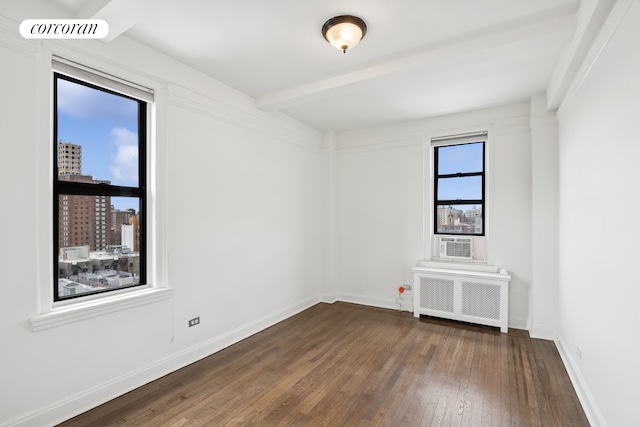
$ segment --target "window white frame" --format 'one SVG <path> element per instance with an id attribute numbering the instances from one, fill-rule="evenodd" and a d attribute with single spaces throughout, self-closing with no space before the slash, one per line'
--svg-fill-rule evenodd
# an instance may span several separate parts
<path id="1" fill-rule="evenodd" d="M 162 213 L 166 211 L 167 201 L 165 197 L 167 184 L 163 174 L 158 173 L 158 169 L 166 170 L 166 115 L 167 95 L 166 84 L 114 64 L 81 54 L 76 50 L 54 41 L 42 43 L 38 53 L 37 85 L 36 138 L 34 145 L 36 169 L 36 203 L 38 207 L 35 227 L 38 238 L 35 245 L 35 255 L 37 270 L 37 287 L 38 313 L 30 319 L 32 330 L 37 331 L 163 300 L 171 297 L 172 291 L 167 282 L 166 221 Z M 88 70 L 94 70 L 107 76 L 117 76 L 125 82 L 135 82 L 142 87 L 150 88 L 154 93 L 154 102 L 148 107 L 147 170 L 147 285 L 133 288 L 53 303 L 53 213 L 53 147 L 51 143 L 53 135 L 53 73 L 52 66 L 54 58 L 63 58 L 71 64 L 80 64 Z"/>
<path id="2" fill-rule="evenodd" d="M 150 108 L 153 104 L 153 92 L 149 90 L 142 90 L 135 86 L 131 87 L 117 80 L 110 79 L 102 74 L 92 73 L 84 68 L 80 68 L 55 58 L 53 64 L 54 104 L 60 97 L 60 83 L 65 82 L 97 92 L 107 93 L 113 96 L 119 96 L 137 104 L 137 118 L 138 181 L 135 185 L 119 185 L 106 181 L 99 185 L 69 181 L 59 178 L 57 171 L 60 165 L 59 141 L 63 139 L 60 133 L 54 135 L 52 142 L 54 146 L 54 193 L 53 197 L 54 233 L 53 239 L 54 245 L 53 261 L 58 267 L 54 269 L 52 283 L 55 303 L 74 298 L 84 298 L 91 294 L 114 292 L 112 289 L 75 293 L 71 295 L 59 295 L 59 253 L 62 248 L 59 245 L 60 204 L 68 205 L 66 201 L 60 202 L 60 199 L 82 197 L 97 198 L 103 202 L 93 203 L 91 216 L 96 219 L 95 229 L 101 228 L 99 235 L 95 237 L 95 243 L 106 244 L 106 225 L 99 226 L 99 218 L 105 219 L 105 201 L 107 197 L 130 197 L 138 200 L 139 230 L 141 238 L 139 252 L 139 283 L 125 287 L 130 288 L 137 287 L 141 289 L 148 286 L 146 275 L 147 252 L 146 247 L 146 219 L 147 215 L 146 202 L 147 196 L 146 173 L 147 163 L 146 150 L 151 145 L 147 134 L 150 128 L 149 121 L 151 117 Z M 54 115 L 54 130 L 59 127 L 55 122 L 61 118 L 59 109 L 55 104 L 52 108 Z M 62 216 L 65 221 L 68 217 Z"/>
<path id="3" fill-rule="evenodd" d="M 494 226 L 493 204 L 494 186 L 494 179 L 493 162 L 494 158 L 493 127 L 491 123 L 477 124 L 472 127 L 434 130 L 424 133 L 423 146 L 424 195 L 423 204 L 423 234 L 424 260 L 447 263 L 453 266 L 462 264 L 477 265 L 491 264 L 493 259 L 491 247 L 491 237 Z M 477 134 L 479 132 L 486 132 L 485 145 L 484 173 L 485 177 L 484 210 L 484 236 L 470 236 L 454 234 L 447 235 L 441 234 L 435 234 L 435 223 L 434 188 L 435 182 L 434 145 L 431 140 L 438 140 L 437 146 L 447 145 L 446 138 L 461 135 Z M 463 260 L 445 259 L 438 257 L 437 249 L 440 237 L 471 237 L 482 244 L 483 258 L 478 260 Z M 451 145 L 455 144 L 455 139 L 451 139 Z M 457 139 L 459 143 L 463 139 Z"/>

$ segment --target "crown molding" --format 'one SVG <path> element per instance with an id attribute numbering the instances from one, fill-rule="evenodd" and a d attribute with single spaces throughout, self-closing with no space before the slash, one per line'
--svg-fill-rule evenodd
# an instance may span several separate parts
<path id="1" fill-rule="evenodd" d="M 19 35 L 19 23 L 2 16 L 0 16 L 0 46 L 17 53 L 30 57 L 35 57 L 41 49 L 41 42 L 36 40 L 28 40 Z"/>
<path id="2" fill-rule="evenodd" d="M 195 92 L 190 89 L 174 84 L 169 84 L 169 103 L 173 105 L 223 121 L 233 126 L 276 139 L 283 142 L 303 148 L 315 151 L 320 151 L 321 140 L 294 130 L 287 126 L 276 123 L 268 117 L 263 117 L 232 107 L 217 100 Z"/>

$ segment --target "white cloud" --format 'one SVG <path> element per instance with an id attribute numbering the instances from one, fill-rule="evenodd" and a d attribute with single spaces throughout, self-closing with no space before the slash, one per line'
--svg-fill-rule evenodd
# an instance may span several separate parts
<path id="1" fill-rule="evenodd" d="M 110 133 L 113 139 L 111 143 L 116 146 L 117 150 L 110 166 L 113 182 L 117 184 L 121 183 L 127 185 L 137 185 L 138 181 L 138 135 L 125 128 L 119 127 L 113 129 Z"/>

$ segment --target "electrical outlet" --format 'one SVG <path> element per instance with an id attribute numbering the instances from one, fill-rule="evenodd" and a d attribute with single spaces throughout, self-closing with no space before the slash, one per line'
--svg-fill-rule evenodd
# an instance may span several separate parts
<path id="1" fill-rule="evenodd" d="M 191 327 L 198 325 L 200 322 L 200 318 L 198 317 L 191 319 L 188 322 L 188 326 Z"/>
<path id="2" fill-rule="evenodd" d="M 408 284 L 404 284 L 403 287 L 404 289 L 409 291 L 412 290 L 412 285 Z"/>
<path id="3" fill-rule="evenodd" d="M 576 353 L 579 359 L 583 358 L 582 357 L 582 349 L 581 351 L 580 347 L 576 347 Z"/>

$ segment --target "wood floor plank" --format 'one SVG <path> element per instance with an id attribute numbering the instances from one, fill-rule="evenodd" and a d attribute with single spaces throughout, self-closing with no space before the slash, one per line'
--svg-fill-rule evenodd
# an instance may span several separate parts
<path id="1" fill-rule="evenodd" d="M 87 426 L 389 426 L 589 426 L 553 341 L 531 340 L 526 332 L 513 330 L 504 335 L 495 329 L 429 318 L 414 318 L 411 313 L 340 303 L 315 305 L 307 310 L 230 347 L 60 424 L 64 427 Z"/>

